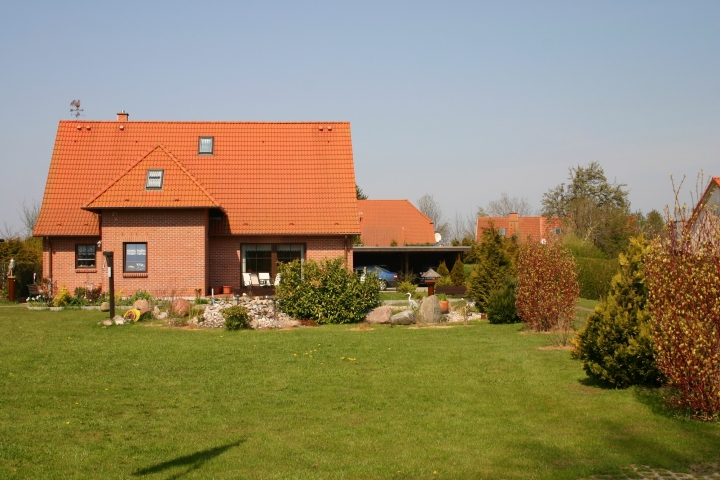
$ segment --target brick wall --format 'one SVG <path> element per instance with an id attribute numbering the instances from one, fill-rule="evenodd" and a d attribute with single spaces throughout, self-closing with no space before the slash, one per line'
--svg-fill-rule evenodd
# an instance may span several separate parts
<path id="1" fill-rule="evenodd" d="M 195 209 L 139 210 L 104 210 L 102 217 L 102 231 L 103 251 L 115 251 L 114 264 L 115 292 L 122 290 L 125 296 L 131 295 L 139 289 L 148 290 L 155 296 L 193 296 L 196 288 L 204 291 L 207 287 L 207 234 L 208 218 L 206 210 Z M 123 273 L 124 261 L 124 244 L 128 242 L 147 243 L 147 273 Z"/>
<path id="2" fill-rule="evenodd" d="M 260 237 L 238 236 L 218 236 L 210 237 L 209 244 L 210 253 L 209 260 L 209 279 L 210 287 L 230 286 L 234 289 L 241 287 L 241 244 L 257 244 L 304 243 L 306 247 L 306 259 L 317 261 L 328 258 L 344 257 L 347 245 L 347 258 L 351 269 L 353 265 L 352 242 L 350 237 L 347 242 L 343 236 L 330 236 L 326 237 L 312 236 L 274 236 Z"/>
<path id="3" fill-rule="evenodd" d="M 100 237 L 54 237 L 43 239 L 43 267 L 42 278 L 51 278 L 49 268 L 52 263 L 52 276 L 55 294 L 64 284 L 70 293 L 74 294 L 75 287 L 87 287 L 92 283 L 94 287 L 104 283 L 107 287 L 107 280 L 104 276 L 103 264 L 104 260 L 100 250 L 96 251 L 96 268 L 76 268 L 76 244 L 96 244 Z M 50 252 L 52 252 L 52 259 L 50 259 Z"/>

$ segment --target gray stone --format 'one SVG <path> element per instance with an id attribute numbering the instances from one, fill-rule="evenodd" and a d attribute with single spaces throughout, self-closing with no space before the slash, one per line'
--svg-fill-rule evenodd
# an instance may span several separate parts
<path id="1" fill-rule="evenodd" d="M 153 314 L 157 317 L 161 312 L 160 310 L 156 305 L 153 310 Z"/>
<path id="2" fill-rule="evenodd" d="M 103 323 L 104 326 L 111 326 L 113 325 L 113 321 L 108 319 L 109 320 L 104 320 Z"/>
<path id="3" fill-rule="evenodd" d="M 133 305 L 133 308 L 139 310 L 141 314 L 141 315 L 149 311 L 149 306 L 148 301 L 143 299 L 138 299 L 140 300 L 135 301 Z"/>
<path id="4" fill-rule="evenodd" d="M 442 319 L 442 313 L 437 296 L 433 295 L 425 298 L 422 302 L 418 311 L 417 318 L 418 323 L 440 323 Z"/>
<path id="5" fill-rule="evenodd" d="M 409 325 L 415 323 L 415 314 L 412 310 L 407 310 L 396 314 L 391 317 L 390 323 L 394 325 Z"/>
<path id="6" fill-rule="evenodd" d="M 122 325 L 126 322 L 125 321 L 122 317 L 116 316 L 114 319 L 115 324 L 118 325 Z"/>
<path id="7" fill-rule="evenodd" d="M 391 320 L 392 315 L 392 311 L 391 307 L 387 306 L 380 306 L 370 311 L 367 315 L 365 321 L 370 324 L 389 324 Z"/>
<path id="8" fill-rule="evenodd" d="M 156 315 L 155 315 L 158 320 L 163 320 L 167 318 L 168 314 L 165 312 L 160 312 Z"/>
<path id="9" fill-rule="evenodd" d="M 110 306 L 109 302 L 102 302 L 100 309 L 103 312 L 109 312 L 110 310 Z"/>

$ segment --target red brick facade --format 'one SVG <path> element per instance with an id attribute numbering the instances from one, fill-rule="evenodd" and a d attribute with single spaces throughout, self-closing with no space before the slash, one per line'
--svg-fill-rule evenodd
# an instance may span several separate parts
<path id="1" fill-rule="evenodd" d="M 351 238 L 344 236 L 208 236 L 208 213 L 205 209 L 127 210 L 104 211 L 102 217 L 101 237 L 53 237 L 44 239 L 43 278 L 53 278 L 56 289 L 64 285 L 72 293 L 76 287 L 101 286 L 107 291 L 107 271 L 101 250 L 115 252 L 114 259 L 115 291 L 128 297 L 141 288 L 159 296 L 193 296 L 196 288 L 208 295 L 212 287 L 231 286 L 235 291 L 241 287 L 241 253 L 243 244 L 305 244 L 305 260 L 317 260 L 340 257 L 345 258 L 352 269 L 353 263 Z M 147 273 L 124 272 L 124 243 L 147 243 Z M 76 268 L 76 244 L 95 244 L 102 239 L 102 249 L 96 250 L 96 268 Z"/>

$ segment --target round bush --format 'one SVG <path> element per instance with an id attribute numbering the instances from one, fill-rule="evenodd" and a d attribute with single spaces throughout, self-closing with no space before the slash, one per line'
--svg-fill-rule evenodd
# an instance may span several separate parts
<path id="1" fill-rule="evenodd" d="M 228 330 L 236 330 L 248 328 L 250 327 L 250 318 L 245 307 L 239 305 L 235 306 L 231 306 L 221 311 L 225 319 L 225 328 Z"/>

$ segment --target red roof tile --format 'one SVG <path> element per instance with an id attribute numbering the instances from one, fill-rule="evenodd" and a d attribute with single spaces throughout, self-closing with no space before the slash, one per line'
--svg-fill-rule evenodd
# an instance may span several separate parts
<path id="1" fill-rule="evenodd" d="M 407 200 L 357 200 L 360 221 L 361 239 L 364 245 L 371 246 L 390 246 L 393 240 L 400 246 L 405 245 L 435 243 L 434 236 L 434 229 L 432 221 Z"/>
<path id="2" fill-rule="evenodd" d="M 492 227 L 496 229 L 505 228 L 507 238 L 516 235 L 519 242 L 532 241 L 539 241 L 543 238 L 547 238 L 556 227 L 560 227 L 560 223 L 555 220 L 548 221 L 547 217 L 537 216 L 520 216 L 513 214 L 507 217 L 478 217 L 477 222 L 476 237 L 478 241 L 482 238 L 482 229 Z"/>
<path id="3" fill-rule="evenodd" d="M 135 194 L 128 203 L 155 208 L 169 206 L 177 198 L 187 206 L 207 206 L 214 202 L 226 212 L 231 234 L 359 234 L 350 125 L 346 122 L 271 123 L 250 122 L 72 121 L 59 123 L 42 206 L 34 234 L 38 236 L 63 235 L 99 235 L 98 215 L 82 208 L 119 207 L 130 192 Z M 144 191 L 146 166 L 154 162 L 168 166 L 168 196 Z M 215 137 L 213 155 L 198 155 L 199 136 Z M 191 187 L 181 196 L 176 196 L 175 182 Z"/>

